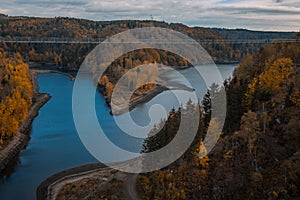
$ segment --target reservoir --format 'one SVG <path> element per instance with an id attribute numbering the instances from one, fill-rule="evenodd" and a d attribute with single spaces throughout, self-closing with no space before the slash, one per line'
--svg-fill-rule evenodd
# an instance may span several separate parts
<path id="1" fill-rule="evenodd" d="M 11 174 L 3 179 L 0 184 L 0 194 L 1 200 L 20 200 L 18 199 L 30 200 L 35 199 L 35 192 L 38 185 L 45 179 L 53 174 L 69 168 L 91 163 L 98 162 L 86 149 L 82 143 L 77 133 L 73 119 L 72 110 L 72 92 L 74 82 L 68 77 L 64 75 L 49 73 L 38 74 L 38 81 L 41 93 L 48 93 L 53 97 L 40 110 L 32 125 L 31 135 L 31 139 L 26 149 L 20 153 L 19 162 Z M 114 143 L 123 148 L 133 152 L 138 152 L 142 149 L 143 139 L 129 136 L 125 134 L 119 129 L 114 120 L 114 117 L 109 114 L 109 109 L 105 103 L 104 98 L 96 91 L 95 100 L 95 107 L 99 122 L 105 132 L 107 137 Z M 140 125 L 144 125 L 148 124 L 150 120 L 148 114 L 149 109 L 152 105 L 157 104 L 163 105 L 167 111 L 173 108 L 178 108 L 179 105 L 174 98 L 168 99 L 172 91 L 165 91 L 147 103 L 138 106 L 129 113 L 136 123 Z M 199 91 L 202 95 L 207 91 L 206 87 L 190 69 L 184 69 L 179 72 L 187 77 L 192 84 L 198 84 L 203 85 L 203 90 Z M 237 64 L 232 64 L 228 65 L 217 65 L 224 79 L 230 77 Z M 176 81 L 176 74 L 168 74 L 168 79 Z M 122 114 L 119 121 L 126 124 L 126 121 L 122 122 Z M 145 136 L 148 133 L 140 133 Z"/>

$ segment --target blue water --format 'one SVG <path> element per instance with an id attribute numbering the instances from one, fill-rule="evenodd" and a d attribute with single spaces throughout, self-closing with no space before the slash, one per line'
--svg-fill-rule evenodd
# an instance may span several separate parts
<path id="1" fill-rule="evenodd" d="M 2 200 L 25 199 L 35 199 L 35 190 L 40 183 L 50 175 L 64 169 L 96 161 L 85 149 L 76 133 L 76 131 L 72 117 L 72 108 L 71 103 L 73 82 L 66 76 L 55 74 L 38 74 L 38 80 L 41 92 L 49 93 L 52 97 L 48 103 L 41 108 L 38 117 L 36 117 L 32 125 L 31 139 L 26 149 L 21 152 L 20 157 L 20 164 L 15 168 L 15 172 L 6 180 L 0 185 L 0 196 Z"/>
<path id="2" fill-rule="evenodd" d="M 31 139 L 26 149 L 20 153 L 20 162 L 15 168 L 13 173 L 0 183 L 0 200 L 30 200 L 35 199 L 35 192 L 38 185 L 49 176 L 62 170 L 90 163 L 97 162 L 89 153 L 82 144 L 77 133 L 73 120 L 72 111 L 72 91 L 74 82 L 70 80 L 67 76 L 56 74 L 38 74 L 38 81 L 41 93 L 49 93 L 52 97 L 49 102 L 40 109 L 39 114 L 35 119 L 32 125 Z M 113 118 L 109 113 L 109 109 L 106 105 L 102 96 L 96 93 L 95 98 L 97 114 L 99 121 L 107 136 L 116 144 L 130 151 L 137 152 L 141 149 L 143 140 L 139 139 L 123 134 L 121 130 L 116 125 Z M 149 108 L 153 105 L 158 104 L 164 105 L 167 110 L 179 106 L 174 98 L 169 99 L 171 92 L 167 91 L 152 99 L 150 102 L 139 106 L 129 113 L 138 124 L 148 124 L 150 120 L 148 113 Z M 219 68 L 223 77 L 228 79 L 236 65 L 220 65 Z M 188 69 L 180 71 L 186 76 L 190 77 L 192 83 L 197 84 L 202 84 L 198 77 L 193 77 L 193 72 Z M 168 78 L 176 80 L 176 75 L 169 73 Z M 119 116 L 121 123 L 126 124 L 127 120 L 122 121 L 122 116 Z M 205 85 L 201 93 L 206 91 Z M 146 137 L 147 133 L 140 133 L 142 135 Z M 185 97 L 184 92 L 181 96 Z M 160 118 L 157 116 L 158 122 Z"/>

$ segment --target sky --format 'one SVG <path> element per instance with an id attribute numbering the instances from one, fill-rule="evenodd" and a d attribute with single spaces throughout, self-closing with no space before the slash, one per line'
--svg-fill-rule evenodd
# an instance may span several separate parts
<path id="1" fill-rule="evenodd" d="M 140 20 L 151 19 L 169 22 L 182 23 L 191 26 L 230 28 L 244 28 L 252 30 L 277 31 L 300 31 L 300 0 L 205 0 L 112 0 L 20 0 L 0 0 L 0 13 L 6 14 L 12 16 L 26 16 L 53 17 L 57 16 L 82 18 L 94 20 L 118 20 L 127 19 Z"/>

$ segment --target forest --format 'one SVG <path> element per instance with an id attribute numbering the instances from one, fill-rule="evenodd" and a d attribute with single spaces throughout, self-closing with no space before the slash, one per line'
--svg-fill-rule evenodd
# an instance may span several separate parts
<path id="1" fill-rule="evenodd" d="M 155 21 L 147 20 L 141 21 L 133 20 L 111 21 L 93 21 L 89 20 L 63 17 L 47 18 L 21 17 L 12 17 L 1 14 L 0 21 L 0 37 L 4 39 L 17 39 L 20 37 L 25 37 L 32 40 L 45 38 L 52 39 L 58 38 L 67 40 L 71 39 L 106 38 L 129 29 L 145 27 L 157 27 L 173 29 L 187 35 L 196 40 L 211 40 L 234 39 L 236 35 L 245 35 L 245 32 L 249 33 L 252 37 L 246 37 L 242 39 L 263 39 L 270 36 L 273 38 L 285 38 L 295 34 L 292 32 L 247 32 L 247 30 L 240 34 L 240 30 L 224 30 L 196 27 L 189 27 L 185 25 L 177 23 L 168 23 L 160 21 Z M 88 53 L 97 45 L 95 44 L 59 44 L 43 43 L 39 44 L 33 43 L 1 43 L 0 49 L 12 55 L 16 52 L 20 52 L 23 57 L 25 62 L 29 64 L 31 68 L 53 69 L 67 72 L 76 73 L 78 69 Z M 184 67 L 191 66 L 186 60 L 170 52 L 158 49 L 141 49 L 136 51 L 130 52 L 118 58 L 112 63 L 98 82 L 99 89 L 106 99 L 109 105 L 111 93 L 117 80 L 129 70 L 141 64 L 158 63 L 171 66 Z M 231 45 L 225 44 L 208 44 L 203 46 L 215 62 L 222 63 L 240 62 L 242 58 L 249 54 L 256 54 L 262 44 L 235 44 Z M 154 88 L 155 84 L 148 84 L 145 88 L 141 88 L 137 91 L 140 93 L 146 89 Z M 130 79 L 134 79 L 134 73 Z"/>
<path id="2" fill-rule="evenodd" d="M 25 37 L 31 39 L 56 38 L 65 39 L 106 38 L 129 29 L 145 27 L 157 27 L 173 29 L 187 35 L 195 40 L 212 40 L 233 39 L 235 35 L 238 35 L 238 30 L 232 30 L 228 35 L 224 30 L 196 27 L 191 27 L 178 23 L 168 23 L 161 21 L 155 21 L 147 20 L 141 21 L 133 20 L 111 21 L 94 21 L 82 19 L 68 18 L 64 17 L 48 18 L 20 17 L 12 17 L 3 15 L 0 19 L 0 37 L 4 39 L 18 39 L 18 37 Z M 47 43 L 38 44 L 2 43 L 1 48 L 9 53 L 20 52 L 26 63 L 38 63 L 46 68 L 50 66 L 66 71 L 78 69 L 85 57 L 97 44 L 45 44 Z M 223 63 L 240 62 L 245 55 L 257 53 L 261 45 L 253 44 L 235 44 L 233 45 L 221 44 L 202 45 L 217 63 Z M 292 32 L 274 32 L 269 34 L 262 32 L 252 32 L 251 38 L 255 37 L 261 39 L 271 34 L 272 38 L 286 38 L 296 34 Z M 239 35 L 245 35 L 244 33 Z"/>
<path id="3" fill-rule="evenodd" d="M 218 95 L 218 87 L 212 86 L 208 91 L 200 105 L 194 105 L 190 101 L 186 107 L 178 110 L 172 110 L 161 131 L 154 136 L 148 138 L 145 142 L 143 152 L 148 152 L 156 150 L 168 144 L 176 134 L 180 120 L 181 113 L 192 112 L 195 106 L 200 106 L 202 111 L 200 115 L 200 119 L 198 131 L 193 143 L 187 152 L 178 160 L 166 168 L 153 172 L 139 175 L 137 186 L 143 199 L 297 199 L 300 195 L 300 134 L 300 95 L 299 68 L 300 50 L 299 43 L 293 44 L 274 44 L 261 49 L 257 55 L 248 55 L 235 70 L 233 78 L 225 81 L 223 86 L 227 94 L 227 113 L 225 125 L 218 142 L 212 151 L 206 156 L 200 158 L 200 155 L 206 152 L 206 148 L 203 142 L 208 126 L 219 127 L 218 121 L 211 119 L 211 99 Z M 300 37 L 299 33 L 296 38 Z"/>
<path id="4" fill-rule="evenodd" d="M 0 88 L 0 150 L 3 144 L 13 137 L 20 125 L 25 119 L 31 106 L 32 102 L 32 95 L 33 93 L 32 88 L 31 75 L 29 74 L 29 70 L 28 65 L 24 63 L 20 54 L 16 52 L 13 57 L 8 56 L 4 51 L 0 51 L 0 81 L 1 79 Z"/>
<path id="5" fill-rule="evenodd" d="M 145 27 L 158 27 L 172 29 L 187 35 L 196 40 L 208 40 L 239 39 L 236 35 L 244 35 L 244 39 L 263 39 L 267 37 L 276 38 L 287 38 L 296 33 L 290 32 L 258 32 L 243 30 L 242 34 L 240 30 L 215 29 L 196 27 L 191 27 L 178 23 L 168 23 L 160 21 L 155 21 L 147 20 L 141 21 L 133 20 L 111 21 L 93 21 L 89 20 L 63 17 L 47 18 L 21 17 L 12 17 L 1 14 L 0 21 L 0 37 L 4 39 L 17 39 L 20 37 L 25 37 L 32 40 L 45 38 L 52 39 L 58 38 L 67 40 L 71 39 L 106 38 L 129 29 Z M 29 64 L 31 68 L 53 69 L 67 72 L 76 73 L 86 56 L 97 44 L 55 44 L 43 43 L 39 44 L 33 43 L 1 43 L 0 49 L 12 55 L 16 52 L 20 52 L 23 57 L 25 62 Z M 129 70 L 141 64 L 158 63 L 171 66 L 184 67 L 191 66 L 186 60 L 170 52 L 158 49 L 142 49 L 125 54 L 115 60 L 106 71 L 104 77 L 100 77 L 99 84 L 99 89 L 105 97 L 107 102 L 110 102 L 110 97 L 115 84 L 118 79 Z M 231 45 L 225 44 L 208 44 L 203 46 L 215 62 L 220 63 L 225 63 L 240 62 L 242 58 L 249 54 L 256 54 L 262 45 L 260 44 L 235 44 Z M 150 89 L 156 85 L 148 84 L 147 88 Z M 146 89 L 140 87 L 139 93 Z"/>
<path id="6" fill-rule="evenodd" d="M 285 38 L 289 38 L 294 36 L 296 34 L 293 32 L 282 32 L 262 31 L 253 31 L 245 29 L 233 29 L 217 28 L 213 28 L 213 30 L 220 34 L 225 39 L 229 39 L 234 40 L 239 39 L 237 40 L 244 39 L 248 39 L 252 40 L 257 39 L 263 39 L 268 40 L 272 39 Z"/>

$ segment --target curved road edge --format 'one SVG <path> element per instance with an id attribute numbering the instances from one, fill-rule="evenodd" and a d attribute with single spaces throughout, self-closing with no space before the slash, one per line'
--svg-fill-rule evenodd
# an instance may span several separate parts
<path id="1" fill-rule="evenodd" d="M 117 173 L 117 170 L 110 168 L 105 165 L 101 163 L 96 163 L 92 164 L 89 164 L 69 169 L 63 171 L 53 175 L 48 178 L 39 185 L 36 191 L 36 200 L 55 200 L 60 190 L 64 185 L 78 181 L 82 179 L 91 177 L 97 174 L 104 174 L 111 175 L 113 171 Z M 136 182 L 137 174 L 131 174 L 125 173 L 127 178 L 124 181 L 121 189 L 124 193 L 124 198 L 130 200 L 140 200 L 140 199 L 136 190 Z"/>

